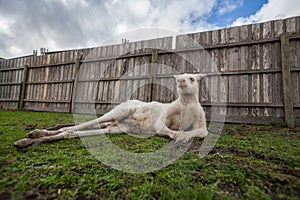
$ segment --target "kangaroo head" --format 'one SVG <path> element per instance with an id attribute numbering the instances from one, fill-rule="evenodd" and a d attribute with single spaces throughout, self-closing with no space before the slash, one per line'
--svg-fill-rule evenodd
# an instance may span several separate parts
<path id="1" fill-rule="evenodd" d="M 199 89 L 199 82 L 202 78 L 208 76 L 205 74 L 182 74 L 180 75 L 176 75 L 174 76 L 176 80 L 177 86 L 177 90 L 179 94 L 183 95 L 194 94 L 198 93 Z"/>

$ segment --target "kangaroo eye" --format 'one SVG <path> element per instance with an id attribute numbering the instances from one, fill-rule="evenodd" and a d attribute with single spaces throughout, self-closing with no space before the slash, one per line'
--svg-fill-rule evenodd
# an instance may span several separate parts
<path id="1" fill-rule="evenodd" d="M 190 80 L 192 82 L 196 81 L 195 80 L 195 79 L 191 77 Z"/>

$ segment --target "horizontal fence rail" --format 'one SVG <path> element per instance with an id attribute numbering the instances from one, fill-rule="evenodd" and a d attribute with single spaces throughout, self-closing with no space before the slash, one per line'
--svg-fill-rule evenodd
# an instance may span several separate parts
<path id="1" fill-rule="evenodd" d="M 291 127 L 300 123 L 300 16 L 286 19 L 204 32 L 175 36 L 176 45 L 174 49 L 173 37 L 169 37 L 100 47 L 54 52 L 49 52 L 41 56 L 29 56 L 4 60 L 0 60 L 0 106 L 3 108 L 76 113 L 105 113 L 120 103 L 129 99 L 138 99 L 144 101 L 172 102 L 176 97 L 176 88 L 173 76 L 182 73 L 206 73 L 207 77 L 200 83 L 199 99 L 207 114 L 208 121 L 213 119 L 212 115 L 226 115 L 226 121 L 236 123 L 250 123 L 255 124 L 285 122 Z"/>

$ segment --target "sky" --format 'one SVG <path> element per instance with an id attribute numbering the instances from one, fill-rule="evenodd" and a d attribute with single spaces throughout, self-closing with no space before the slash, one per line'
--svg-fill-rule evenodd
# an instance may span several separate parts
<path id="1" fill-rule="evenodd" d="M 134 30 L 153 28 L 157 31 L 135 35 L 129 38 L 130 41 L 161 37 L 173 33 L 179 33 L 181 34 L 211 30 L 253 23 L 257 23 L 276 19 L 280 19 L 295 16 L 300 16 L 300 7 L 299 0 L 0 0 L 0 57 L 5 58 L 9 58 L 23 56 L 32 54 L 33 50 L 43 47 L 53 51 L 100 46 L 104 44 L 112 38 Z M 121 39 L 113 42 L 121 43 Z"/>

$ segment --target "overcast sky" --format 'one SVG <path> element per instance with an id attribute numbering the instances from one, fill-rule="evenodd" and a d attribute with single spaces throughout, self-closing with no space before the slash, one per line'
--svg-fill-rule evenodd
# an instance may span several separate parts
<path id="1" fill-rule="evenodd" d="M 51 51 L 98 46 L 111 37 L 132 30 L 152 27 L 170 30 L 181 33 L 186 33 L 202 31 L 239 25 L 259 22 L 294 16 L 300 16 L 300 5 L 299 0 L 189 0 L 75 0 L 0 0 L 0 57 L 8 58 L 32 54 L 32 50 L 42 47 L 48 48 Z M 161 35 L 150 35 L 153 37 L 158 37 Z M 138 39 L 143 39 L 141 34 Z"/>

